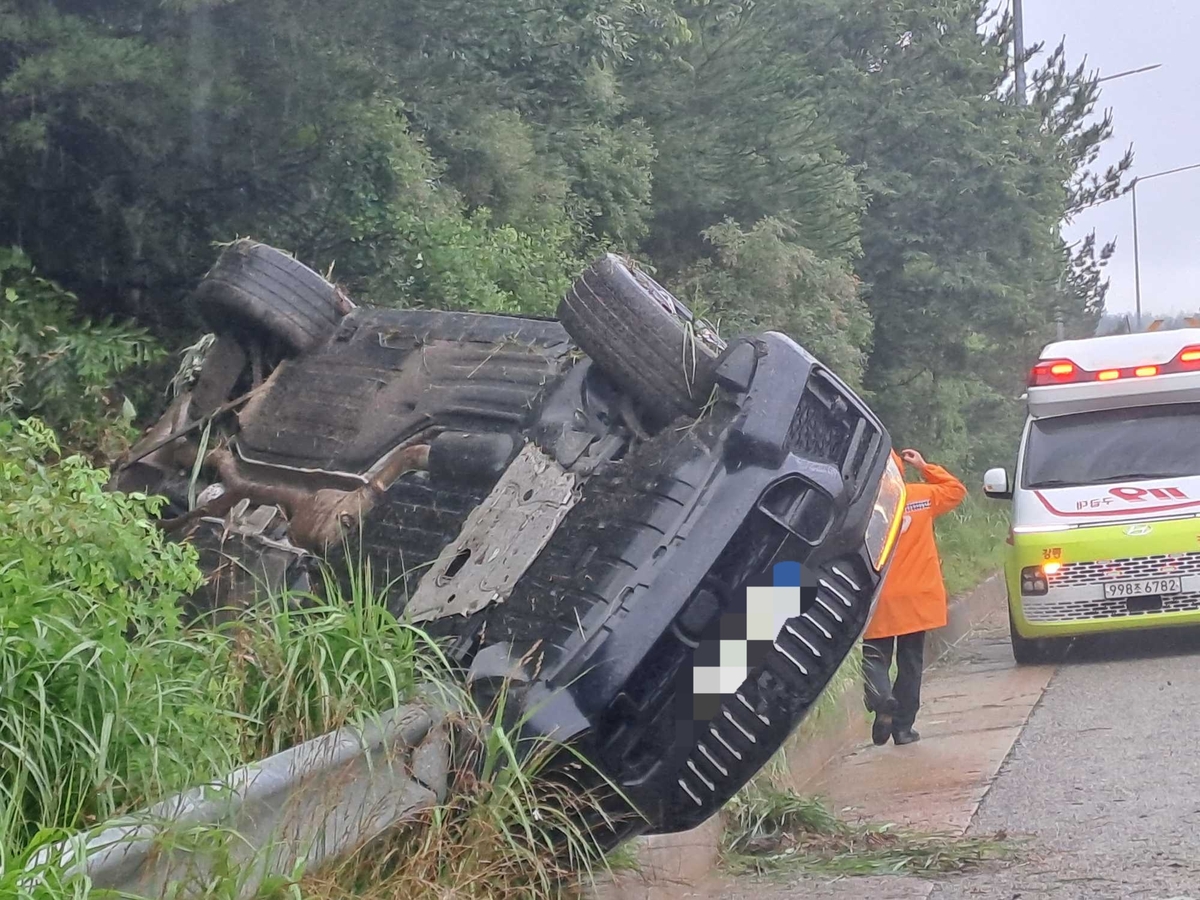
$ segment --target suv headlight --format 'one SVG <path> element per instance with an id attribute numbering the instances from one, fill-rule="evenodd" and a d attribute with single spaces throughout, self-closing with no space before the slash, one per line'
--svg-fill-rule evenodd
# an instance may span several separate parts
<path id="1" fill-rule="evenodd" d="M 906 489 L 903 476 L 890 453 L 887 465 L 876 496 L 865 538 L 868 551 L 874 568 L 879 572 L 883 569 L 892 550 L 899 531 L 906 498 Z"/>

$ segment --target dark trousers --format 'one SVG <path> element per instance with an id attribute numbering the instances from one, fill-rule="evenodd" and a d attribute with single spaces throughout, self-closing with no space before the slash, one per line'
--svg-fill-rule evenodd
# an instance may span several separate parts
<path id="1" fill-rule="evenodd" d="M 919 709 L 925 638 L 925 632 L 921 631 L 899 636 L 863 641 L 864 692 L 866 705 L 871 712 L 893 712 L 893 732 L 912 729 Z M 894 647 L 897 664 L 897 673 L 894 685 L 890 682 L 890 671 Z"/>

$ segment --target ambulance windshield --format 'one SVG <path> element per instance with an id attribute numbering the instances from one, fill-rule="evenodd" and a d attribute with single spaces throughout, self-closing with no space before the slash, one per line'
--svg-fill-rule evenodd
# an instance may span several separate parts
<path id="1" fill-rule="evenodd" d="M 1021 484 L 1027 489 L 1049 488 L 1200 475 L 1200 403 L 1099 411 L 1037 420 L 1031 423 Z"/>

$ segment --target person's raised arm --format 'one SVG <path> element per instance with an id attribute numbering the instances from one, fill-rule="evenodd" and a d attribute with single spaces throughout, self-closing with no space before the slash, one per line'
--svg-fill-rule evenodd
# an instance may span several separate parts
<path id="1" fill-rule="evenodd" d="M 931 514 L 936 517 L 952 511 L 963 501 L 967 494 L 966 486 L 943 467 L 928 463 L 918 451 L 909 449 L 900 454 L 904 460 L 916 468 L 930 488 Z"/>

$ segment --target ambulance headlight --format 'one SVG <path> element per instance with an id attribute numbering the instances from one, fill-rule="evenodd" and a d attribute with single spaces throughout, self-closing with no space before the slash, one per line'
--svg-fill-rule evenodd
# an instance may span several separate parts
<path id="1" fill-rule="evenodd" d="M 1021 588 L 1021 594 L 1028 596 L 1045 596 L 1048 592 L 1048 576 L 1057 573 L 1059 567 L 1058 564 L 1051 563 L 1046 566 L 1034 566 L 1024 567 L 1020 572 Z"/>
<path id="2" fill-rule="evenodd" d="M 865 540 L 872 564 L 877 571 L 881 571 L 886 564 L 898 536 L 906 498 L 904 477 L 890 454 L 886 468 L 875 498 Z"/>

